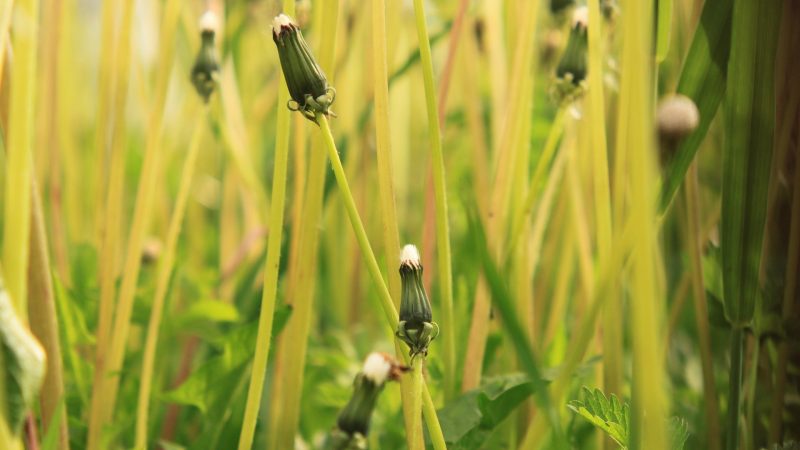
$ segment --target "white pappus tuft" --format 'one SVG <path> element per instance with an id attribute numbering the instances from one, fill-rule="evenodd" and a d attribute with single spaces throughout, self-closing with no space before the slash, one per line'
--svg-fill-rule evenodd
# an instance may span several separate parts
<path id="1" fill-rule="evenodd" d="M 273 19 L 273 33 L 277 35 L 280 34 L 282 28 L 290 26 L 294 23 L 292 19 L 287 15 L 282 13 Z"/>
<path id="2" fill-rule="evenodd" d="M 418 250 L 416 246 L 412 244 L 408 244 L 403 247 L 401 252 L 400 261 L 401 265 L 407 265 L 420 266 L 420 255 Z"/>
<path id="3" fill-rule="evenodd" d="M 201 32 L 212 32 L 216 33 L 219 28 L 219 21 L 217 16 L 212 10 L 208 10 L 201 16 L 199 24 Z"/>
<path id="4" fill-rule="evenodd" d="M 392 370 L 392 363 L 383 354 L 376 352 L 372 352 L 366 359 L 362 369 L 364 376 L 378 386 L 382 385 L 387 380 Z"/>
<path id="5" fill-rule="evenodd" d="M 581 26 L 585 29 L 588 25 L 589 18 L 588 9 L 586 6 L 580 6 L 575 8 L 573 12 L 572 19 L 572 24 L 573 28 L 576 26 Z"/>

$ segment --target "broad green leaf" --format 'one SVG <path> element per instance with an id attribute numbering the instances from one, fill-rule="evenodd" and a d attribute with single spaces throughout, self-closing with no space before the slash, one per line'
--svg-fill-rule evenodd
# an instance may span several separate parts
<path id="1" fill-rule="evenodd" d="M 534 385 L 526 375 L 518 373 L 489 378 L 482 387 L 465 393 L 456 398 L 441 409 L 437 413 L 449 449 L 469 449 L 480 448 L 489 438 L 501 422 L 516 408 L 532 394 Z"/>
<path id="2" fill-rule="evenodd" d="M 689 52 L 684 62 L 676 92 L 691 98 L 697 106 L 700 114 L 700 121 L 695 131 L 682 142 L 666 168 L 660 203 L 661 212 L 667 209 L 683 180 L 684 176 L 707 132 L 725 93 L 725 83 L 730 45 L 732 1 L 727 0 L 705 0 L 701 17 L 694 34 Z"/>
<path id="3" fill-rule="evenodd" d="M 1 407 L 6 410 L 8 427 L 13 432 L 19 434 L 27 411 L 32 407 L 43 381 L 45 373 L 46 356 L 44 350 L 17 315 L 11 300 L 5 288 L 0 283 L 0 368 L 2 372 L 3 381 L 0 385 L 5 391 L 1 398 L 8 402 Z"/>
<path id="4" fill-rule="evenodd" d="M 501 314 L 504 326 L 504 330 L 510 337 L 520 364 L 534 383 L 536 401 L 545 413 L 553 429 L 556 443 L 563 442 L 563 434 L 558 414 L 552 403 L 538 363 L 533 349 L 521 323 L 515 307 L 515 303 L 496 266 L 491 256 L 483 227 L 477 213 L 477 206 L 473 203 L 466 205 L 468 216 L 469 233 L 478 250 L 484 273 L 490 289 L 493 304 Z"/>
<path id="5" fill-rule="evenodd" d="M 774 66 L 780 6 L 778 2 L 761 2 L 736 1 L 733 14 L 732 39 L 735 43 L 730 54 L 726 100 L 726 137 L 723 150 L 723 173 L 721 239 L 723 286 L 723 300 L 726 316 L 734 326 L 744 327 L 752 320 L 759 287 L 759 274 L 773 143 L 775 98 L 774 93 Z"/>

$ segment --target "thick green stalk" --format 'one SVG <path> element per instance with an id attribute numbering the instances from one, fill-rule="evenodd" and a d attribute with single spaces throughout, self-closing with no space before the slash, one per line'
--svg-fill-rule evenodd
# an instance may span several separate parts
<path id="1" fill-rule="evenodd" d="M 384 281 L 358 212 L 344 172 L 326 116 L 318 114 L 316 119 L 319 121 L 322 133 L 343 203 L 349 218 L 364 260 L 371 278 L 378 292 L 379 303 L 386 316 L 388 324 L 392 332 L 397 328 L 399 317 L 388 289 Z M 423 411 L 431 438 L 437 450 L 446 447 L 439 447 L 444 443 L 444 439 L 441 435 L 441 430 L 427 386 L 423 384 Z M 403 353 L 406 363 L 408 358 Z"/>
<path id="2" fill-rule="evenodd" d="M 187 154 L 181 171 L 181 177 L 173 214 L 170 221 L 164 249 L 159 265 L 156 286 L 145 344 L 137 407 L 134 449 L 143 450 L 147 449 L 147 437 L 148 415 L 157 344 L 164 304 L 174 266 L 177 245 L 180 235 L 196 164 L 205 123 L 206 113 L 205 108 L 200 114 L 196 122 Z"/>
<path id="3" fill-rule="evenodd" d="M 410 405 L 409 409 L 414 418 L 414 422 L 419 422 L 422 414 L 422 387 L 423 379 L 422 370 L 425 360 L 424 356 L 418 355 L 411 360 L 412 370 L 410 388 Z M 424 450 L 424 446 L 422 438 L 422 429 L 421 424 L 416 423 L 410 430 L 406 430 L 408 434 L 407 439 L 409 443 L 409 449 L 414 450 Z"/>
<path id="4" fill-rule="evenodd" d="M 441 143 L 441 135 L 438 118 L 436 89 L 434 81 L 431 50 L 424 9 L 423 0 L 414 0 L 414 6 L 424 83 L 433 176 L 436 205 L 436 223 L 438 272 L 441 289 L 442 338 L 444 370 L 445 397 L 449 398 L 455 394 L 455 324 L 453 320 L 452 266 L 450 245 L 449 224 L 444 161 Z"/>
<path id="5" fill-rule="evenodd" d="M 247 450 L 252 447 L 260 406 L 270 349 L 279 274 L 287 175 L 290 131 L 290 111 L 282 106 L 289 100 L 289 94 L 284 81 L 279 86 L 274 169 L 269 220 L 267 252 L 264 274 L 264 281 L 254 362 L 252 366 L 242 427 L 240 432 L 238 450 Z M 294 16 L 294 0 L 285 0 L 283 4 L 284 13 Z"/>
<path id="6" fill-rule="evenodd" d="M 741 384 L 743 365 L 744 332 L 742 327 L 734 327 L 731 334 L 730 345 L 730 352 L 731 362 L 729 376 L 730 376 L 729 383 L 728 408 L 726 436 L 726 450 L 737 450 L 739 439 L 739 419 L 741 388 Z"/>
<path id="7" fill-rule="evenodd" d="M 746 409 L 746 413 L 748 434 L 748 441 L 747 446 L 748 450 L 757 450 L 761 447 L 756 447 L 755 431 L 756 425 L 755 408 L 755 400 L 758 377 L 758 366 L 760 355 L 761 341 L 760 336 L 755 335 L 754 338 L 752 355 L 750 368 L 750 372 L 748 377 Z"/>
<path id="8" fill-rule="evenodd" d="M 21 25 L 14 28 L 14 62 L 11 76 L 14 81 L 13 89 L 11 89 L 6 147 L 7 151 L 5 189 L 5 204 L 3 226 L 3 251 L 4 281 L 17 313 L 23 321 L 27 323 L 27 271 L 29 255 L 30 215 L 31 208 L 30 197 L 31 188 L 34 108 L 34 93 L 37 76 L 38 20 L 38 0 L 19 0 L 16 5 L 15 13 L 15 23 Z"/>
<path id="9" fill-rule="evenodd" d="M 59 417 L 55 411 L 64 400 L 64 391 L 62 358 L 50 262 L 48 251 L 47 238 L 42 202 L 37 186 L 34 180 L 31 195 L 32 211 L 30 238 L 30 261 L 28 271 L 29 297 L 28 308 L 31 330 L 41 344 L 48 356 L 45 380 L 41 391 L 40 406 L 44 433 L 48 433 L 52 426 L 58 427 L 58 449 L 69 450 L 69 430 L 67 424 L 66 402 Z"/>

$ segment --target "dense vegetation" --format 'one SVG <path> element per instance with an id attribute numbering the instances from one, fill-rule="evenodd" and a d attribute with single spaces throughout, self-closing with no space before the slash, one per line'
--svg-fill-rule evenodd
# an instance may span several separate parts
<path id="1" fill-rule="evenodd" d="M 141 1 L 0 0 L 0 164 L 2 199 L 0 311 L 0 449 L 401 449 L 797 449 L 800 436 L 800 288 L 800 81 L 800 3 L 789 0 L 412 0 L 335 0 Z"/>

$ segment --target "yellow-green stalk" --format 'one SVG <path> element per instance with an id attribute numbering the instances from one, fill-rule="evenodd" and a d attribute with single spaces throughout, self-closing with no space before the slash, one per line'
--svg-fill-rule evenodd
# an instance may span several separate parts
<path id="1" fill-rule="evenodd" d="M 631 288 L 631 333 L 633 345 L 633 375 L 630 445 L 633 450 L 644 448 L 656 450 L 666 449 L 668 444 L 664 420 L 668 411 L 665 391 L 664 363 L 660 319 L 663 315 L 663 298 L 657 290 L 658 282 L 656 208 L 656 169 L 652 96 L 652 21 L 641 18 L 652 17 L 652 3 L 633 0 L 623 3 L 622 36 L 623 45 L 621 79 L 621 91 L 627 94 L 628 102 L 620 105 L 618 122 L 623 123 L 622 132 L 626 137 L 626 144 L 636 151 L 628 151 L 630 197 L 631 207 L 629 216 L 634 245 L 632 250 L 630 274 Z"/>
<path id="2" fill-rule="evenodd" d="M 375 102 L 375 119 L 376 149 L 384 251 L 389 261 L 392 256 L 400 254 L 400 248 L 394 187 L 389 106 L 387 53 L 386 8 L 384 0 L 372 0 L 372 46 L 373 90 Z M 409 449 L 417 445 L 412 439 L 417 436 L 420 444 L 422 440 L 422 434 L 419 408 L 412 407 L 410 403 L 419 397 L 412 392 L 413 387 L 405 378 L 401 383 L 401 390 L 404 406 L 404 419 L 407 430 L 412 430 L 407 436 Z M 400 278 L 397 272 L 389 270 L 387 274 L 390 293 L 395 301 L 395 307 L 400 307 Z"/>
<path id="3" fill-rule="evenodd" d="M 145 154 L 139 181 L 124 267 L 117 308 L 114 312 L 114 330 L 108 350 L 106 363 L 102 368 L 99 390 L 95 390 L 93 397 L 88 446 L 90 450 L 101 448 L 101 431 L 110 420 L 113 414 L 130 326 L 130 322 L 141 263 L 141 251 L 150 215 L 156 181 L 159 172 L 161 155 L 160 143 L 162 127 L 162 120 L 174 50 L 174 37 L 181 2 L 174 0 L 169 0 L 166 5 L 160 35 L 159 60 L 155 91 L 155 99 L 149 112 Z"/>
<path id="4" fill-rule="evenodd" d="M 15 82 L 11 91 L 6 148 L 7 150 L 3 231 L 3 259 L 5 283 L 18 315 L 27 323 L 27 272 L 29 253 L 31 178 L 33 174 L 32 162 L 34 107 L 34 93 L 37 73 L 38 25 L 38 0 L 19 0 L 14 11 L 15 20 L 13 47 L 15 51 L 11 77 Z"/>
<path id="5" fill-rule="evenodd" d="M 163 309 L 175 261 L 177 244 L 181 231 L 200 146 L 201 139 L 206 121 L 207 112 L 204 107 L 197 119 L 181 172 L 178 194 L 176 198 L 174 210 L 170 221 L 163 253 L 159 257 L 158 275 L 145 344 L 137 407 L 134 449 L 143 450 L 147 448 L 147 431 L 150 399 L 159 331 L 163 313 Z"/>
<path id="6" fill-rule="evenodd" d="M 64 390 L 62 359 L 59 331 L 48 251 L 47 238 L 42 201 L 36 184 L 34 181 L 31 194 L 32 210 L 30 244 L 30 259 L 28 271 L 29 295 L 28 310 L 31 330 L 41 344 L 48 357 L 45 377 L 40 396 L 40 406 L 43 429 L 46 435 L 53 426 L 58 428 L 57 447 L 61 450 L 69 450 L 69 430 L 67 424 L 67 413 Z M 56 412 L 63 401 L 61 413 Z"/>
<path id="7" fill-rule="evenodd" d="M 289 100 L 289 93 L 284 83 L 280 83 L 278 101 L 274 168 L 269 220 L 270 220 L 266 260 L 264 270 L 264 281 L 254 362 L 252 367 L 242 427 L 240 431 L 238 449 L 244 450 L 251 449 L 258 418 L 271 343 L 274 310 L 276 302 L 280 263 L 287 173 L 288 169 L 289 140 L 290 136 L 290 111 L 282 106 Z M 282 5 L 285 13 L 294 14 L 295 5 L 293 0 L 285 0 Z"/>
<path id="8" fill-rule="evenodd" d="M 443 333 L 442 338 L 444 370 L 445 397 L 450 399 L 455 393 L 455 325 L 453 321 L 452 265 L 451 258 L 448 211 L 445 172 L 437 107 L 436 90 L 433 74 L 433 66 L 423 0 L 414 0 L 414 7 L 425 91 L 427 116 L 435 194 L 437 250 L 439 283 L 441 288 L 441 308 Z"/>

